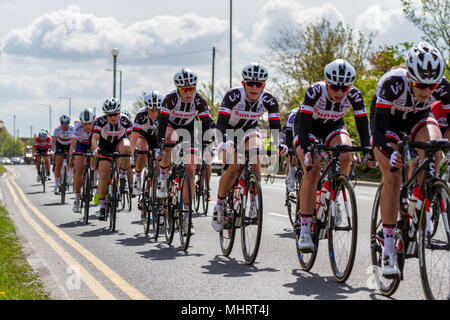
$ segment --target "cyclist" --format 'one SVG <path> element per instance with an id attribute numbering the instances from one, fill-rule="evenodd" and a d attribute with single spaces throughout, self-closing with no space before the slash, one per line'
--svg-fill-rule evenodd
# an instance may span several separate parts
<path id="1" fill-rule="evenodd" d="M 353 86 L 356 76 L 355 70 L 351 64 L 343 59 L 336 59 L 325 66 L 324 71 L 325 80 L 311 85 L 306 91 L 305 97 L 296 115 L 294 127 L 295 134 L 294 147 L 301 162 L 305 173 L 300 192 L 300 213 L 295 228 L 300 228 L 300 235 L 298 243 L 299 250 L 304 251 L 314 250 L 314 245 L 310 236 L 312 218 L 316 202 L 316 186 L 320 177 L 320 161 L 313 162 L 311 151 L 311 142 L 320 139 L 327 145 L 333 146 L 340 144 L 352 145 L 351 138 L 345 127 L 344 115 L 352 107 L 358 132 L 363 146 L 370 146 L 369 127 L 365 105 L 360 90 Z M 345 153 L 340 156 L 341 172 L 349 175 L 352 153 Z M 314 166 L 309 172 L 305 169 L 309 166 Z M 368 160 L 368 165 L 373 167 L 373 162 Z M 373 154 L 369 158 L 373 160 Z"/>
<path id="2" fill-rule="evenodd" d="M 262 150 L 262 139 L 258 123 L 259 120 L 267 111 L 271 132 L 274 136 L 274 142 L 278 147 L 278 134 L 281 128 L 279 106 L 275 97 L 269 92 L 264 90 L 266 82 L 268 78 L 268 72 L 266 68 L 260 64 L 256 63 L 252 63 L 244 67 L 242 71 L 242 87 L 233 88 L 226 92 L 219 111 L 219 115 L 217 123 L 217 128 L 222 135 L 223 141 L 219 143 L 218 150 L 219 152 L 223 151 L 223 161 L 225 165 L 219 184 L 216 204 L 213 211 L 212 226 L 216 232 L 221 232 L 225 223 L 224 212 L 224 202 L 233 185 L 235 179 L 238 173 L 239 167 L 237 159 L 237 153 L 234 149 L 234 144 L 239 142 L 239 150 L 255 148 Z M 258 156 L 256 160 L 252 159 L 252 168 L 259 178 L 261 174 L 260 158 Z M 240 139 L 236 136 L 239 131 L 244 132 L 244 136 Z M 231 155 L 231 164 L 226 158 Z M 255 196 L 251 192 L 252 202 Z"/>
<path id="3" fill-rule="evenodd" d="M 158 148 L 158 145 L 155 127 L 155 121 L 158 115 L 164 97 L 156 91 L 152 90 L 150 93 L 145 95 L 143 99 L 145 106 L 144 108 L 140 109 L 136 115 L 133 126 L 133 131 L 130 138 L 130 142 L 131 150 L 134 151 L 136 147 L 141 151 L 147 151 L 150 149 L 154 149 Z M 132 162 L 135 162 L 135 171 L 136 177 L 134 185 L 134 194 L 139 195 L 141 194 L 141 174 L 146 162 L 146 155 L 138 155 L 138 159 L 132 159 Z"/>
<path id="4" fill-rule="evenodd" d="M 433 116 L 430 106 L 435 100 L 441 100 L 446 113 L 447 123 L 450 119 L 450 84 L 443 76 L 445 68 L 444 60 L 438 50 L 425 42 L 421 42 L 409 51 L 406 58 L 406 68 L 398 68 L 390 70 L 382 76 L 378 84 L 376 94 L 376 106 L 374 112 L 373 136 L 375 155 L 381 170 L 383 178 L 383 187 L 380 197 L 380 207 L 383 226 L 384 248 L 382 272 L 384 277 L 396 277 L 400 275 L 395 249 L 394 238 L 395 228 L 398 218 L 401 176 L 401 170 L 390 172 L 391 167 L 402 168 L 402 158 L 395 144 L 400 140 L 403 133 L 410 134 L 412 141 L 428 141 L 438 139 L 442 137 L 438 124 Z M 413 195 L 419 199 L 423 197 L 419 187 L 413 191 Z M 423 150 L 417 150 L 420 158 L 423 158 Z"/>
<path id="5" fill-rule="evenodd" d="M 54 192 L 57 196 L 59 193 L 59 182 L 64 159 L 64 155 L 67 154 L 70 148 L 71 140 L 73 132 L 73 127 L 69 125 L 71 119 L 69 115 L 63 114 L 60 118 L 60 125 L 54 130 L 52 138 L 52 149 L 54 156 L 55 165 L 54 169 L 55 181 Z M 68 161 L 69 170 L 68 171 L 68 183 L 71 183 L 72 175 L 72 171 L 73 167 L 71 161 Z"/>
<path id="6" fill-rule="evenodd" d="M 39 133 L 34 142 L 32 149 L 32 153 L 35 157 L 35 163 L 37 171 L 38 172 L 36 181 L 40 183 L 41 165 L 41 156 L 45 156 L 46 174 L 47 178 L 51 177 L 50 176 L 50 157 L 52 141 L 51 137 L 48 135 L 48 131 L 46 129 L 42 129 Z"/>
<path id="7" fill-rule="evenodd" d="M 86 108 L 81 111 L 79 116 L 80 122 L 77 122 L 74 127 L 69 154 L 70 155 L 74 153 L 75 157 L 74 164 L 75 169 L 74 180 L 74 188 L 75 198 L 72 210 L 76 213 L 80 213 L 80 193 L 85 163 L 85 158 L 82 153 L 93 151 L 91 143 L 92 133 L 93 132 L 95 116 L 91 109 Z"/>
<path id="8" fill-rule="evenodd" d="M 288 185 L 288 189 L 291 191 L 295 190 L 296 186 L 295 185 L 295 171 L 296 159 L 293 147 L 294 125 L 295 117 L 299 109 L 299 107 L 292 109 L 289 115 L 287 120 L 285 133 L 286 137 L 286 144 L 288 147 L 288 155 L 286 160 L 288 168 L 288 172 L 286 180 L 286 184 Z"/>
<path id="9" fill-rule="evenodd" d="M 447 111 L 444 110 L 443 106 L 442 101 L 438 100 L 433 103 L 430 107 L 436 120 L 437 120 L 439 127 L 441 131 L 442 137 L 446 138 L 446 139 L 450 140 L 450 131 L 448 128 L 448 123 L 447 119 L 446 114 L 450 113 L 450 106 L 447 106 Z"/>
<path id="10" fill-rule="evenodd" d="M 103 104 L 102 108 L 105 115 L 96 118 L 94 125 L 94 130 L 92 140 L 92 148 L 95 153 L 100 153 L 99 158 L 99 173 L 98 190 L 100 205 L 99 220 L 106 220 L 106 202 L 105 198 L 107 193 L 109 176 L 112 158 L 101 154 L 104 153 L 110 154 L 117 151 L 121 154 L 130 154 L 130 142 L 127 137 L 132 131 L 132 123 L 130 119 L 124 115 L 120 113 L 121 106 L 119 100 L 114 98 L 108 98 Z M 120 169 L 120 180 L 125 179 L 130 160 L 127 156 L 118 160 Z"/>
<path id="11" fill-rule="evenodd" d="M 209 108 L 205 99 L 196 89 L 197 81 L 197 75 L 188 68 L 183 68 L 173 76 L 176 89 L 165 96 L 158 118 L 158 142 L 165 138 L 166 143 L 173 143 L 177 141 L 182 132 L 185 139 L 188 134 L 190 142 L 190 147 L 185 149 L 186 163 L 186 169 L 190 177 L 191 193 L 192 198 L 194 195 L 194 177 L 196 165 L 198 164 L 198 150 L 195 146 L 194 125 L 196 116 L 202 120 L 202 132 L 208 131 L 210 125 Z M 160 172 L 158 181 L 157 198 L 167 198 L 167 174 L 171 161 L 172 154 L 170 148 L 166 148 L 160 156 Z M 188 202 L 186 189 L 184 192 L 184 201 Z M 191 225 L 191 234 L 193 234 L 193 229 Z"/>

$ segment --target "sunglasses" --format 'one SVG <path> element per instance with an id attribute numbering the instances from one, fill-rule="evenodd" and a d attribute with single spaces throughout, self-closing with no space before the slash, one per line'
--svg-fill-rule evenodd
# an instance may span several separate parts
<path id="1" fill-rule="evenodd" d="M 107 114 L 107 117 L 115 117 L 120 115 L 120 113 L 118 112 L 114 113 L 111 113 Z"/>
<path id="2" fill-rule="evenodd" d="M 245 84 L 250 87 L 252 87 L 257 86 L 255 87 L 260 88 L 264 86 L 264 82 L 250 81 L 246 81 Z"/>
<path id="3" fill-rule="evenodd" d="M 329 84 L 329 86 L 332 90 L 336 92 L 340 90 L 344 92 L 347 92 L 350 88 L 350 86 L 338 85 Z"/>
<path id="4" fill-rule="evenodd" d="M 194 87 L 182 87 L 184 88 L 179 88 L 180 90 L 180 92 L 185 93 L 189 92 L 190 93 L 195 91 L 197 89 Z"/>
<path id="5" fill-rule="evenodd" d="M 64 121 L 66 122 L 61 122 L 61 125 L 65 125 L 69 124 L 69 121 Z"/>
<path id="6" fill-rule="evenodd" d="M 424 83 L 412 82 L 411 85 L 419 89 L 424 90 L 427 88 L 430 88 L 428 89 L 432 90 L 436 89 L 439 85 L 441 83 L 426 84 Z"/>

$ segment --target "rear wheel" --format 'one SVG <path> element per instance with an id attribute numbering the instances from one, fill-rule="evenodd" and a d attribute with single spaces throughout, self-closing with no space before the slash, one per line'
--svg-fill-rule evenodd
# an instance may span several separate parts
<path id="1" fill-rule="evenodd" d="M 149 216 L 151 216 L 151 221 L 148 223 L 151 223 L 152 229 L 152 235 L 155 240 L 158 238 L 159 234 L 160 223 L 159 214 L 159 201 L 156 196 L 156 191 L 157 181 L 156 172 L 154 172 L 151 178 L 150 183 L 150 199 L 148 207 L 149 211 L 148 212 Z"/>
<path id="2" fill-rule="evenodd" d="M 179 196 L 177 207 L 178 218 L 179 224 L 179 230 L 181 249 L 184 251 L 186 251 L 189 245 L 191 234 L 192 218 L 192 214 L 191 187 L 189 174 L 185 171 L 183 175 L 184 176 L 180 177 L 179 183 L 180 189 L 178 190 Z M 188 201 L 184 203 L 183 196 L 183 192 L 185 189 L 187 192 L 187 197 Z"/>
<path id="3" fill-rule="evenodd" d="M 90 178 L 91 178 L 90 170 L 88 169 L 84 171 L 83 186 L 83 192 L 82 190 L 83 197 L 81 200 L 81 204 L 84 210 L 84 218 L 83 220 L 85 224 L 88 224 L 89 218 L 89 206 L 91 198 L 91 182 Z"/>
<path id="4" fill-rule="evenodd" d="M 197 166 L 195 172 L 194 182 L 195 184 L 193 201 L 193 205 L 195 212 L 198 212 L 200 206 L 201 190 L 202 175 L 201 174 L 202 172 L 199 166 Z"/>
<path id="5" fill-rule="evenodd" d="M 65 204 L 65 199 L 67 187 L 67 166 L 63 166 L 63 168 L 61 178 L 61 182 L 62 182 L 60 187 L 61 197 L 61 204 Z"/>
<path id="6" fill-rule="evenodd" d="M 175 210 L 174 199 L 176 194 L 176 190 L 174 190 L 174 186 L 172 182 L 174 178 L 171 174 L 171 177 L 167 181 L 168 185 L 167 188 L 169 197 L 165 199 L 161 200 L 163 202 L 162 206 L 162 212 L 164 219 L 164 231 L 167 244 L 171 244 L 173 240 L 175 228 Z"/>
<path id="7" fill-rule="evenodd" d="M 450 220 L 450 189 L 446 183 L 438 180 L 433 183 L 431 194 L 430 212 L 426 212 L 426 206 L 423 205 L 422 210 L 418 236 L 419 252 L 419 263 L 422 285 L 426 299 L 448 300 L 450 296 Z"/>
<path id="8" fill-rule="evenodd" d="M 241 231 L 242 251 L 246 264 L 253 264 L 257 256 L 259 249 L 262 231 L 263 215 L 263 203 L 261 187 L 257 175 L 251 172 L 247 178 L 243 196 L 241 200 L 240 216 L 241 218 Z"/>
<path id="9" fill-rule="evenodd" d="M 233 206 L 233 194 L 234 193 L 230 192 L 224 204 L 224 216 L 228 218 L 228 220 L 225 224 L 223 229 L 219 234 L 221 250 L 224 256 L 228 256 L 231 252 L 233 247 L 236 231 L 236 216 Z"/>
<path id="10" fill-rule="evenodd" d="M 209 191 L 208 172 L 207 168 L 206 166 L 202 166 L 202 170 L 201 177 L 202 181 L 201 188 L 202 201 L 203 213 L 206 216 L 208 212 L 209 202 L 209 195 L 210 195 Z"/>
<path id="11" fill-rule="evenodd" d="M 112 232 L 115 232 L 116 228 L 117 211 L 118 203 L 118 184 L 117 186 L 118 175 L 116 174 L 117 176 L 113 178 L 112 185 L 110 209 L 110 228 Z"/>

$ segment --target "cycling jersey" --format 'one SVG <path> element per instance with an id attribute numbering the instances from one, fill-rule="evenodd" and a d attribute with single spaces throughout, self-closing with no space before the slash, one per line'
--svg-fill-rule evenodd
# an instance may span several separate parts
<path id="1" fill-rule="evenodd" d="M 446 114 L 443 108 L 442 101 L 436 101 L 431 105 L 431 109 L 434 116 L 438 123 L 440 128 L 442 129 L 446 129 L 448 126 L 448 122 L 446 116 Z"/>
<path id="2" fill-rule="evenodd" d="M 361 93 L 357 88 L 352 86 L 341 103 L 330 101 L 325 81 L 321 81 L 312 85 L 306 90 L 305 97 L 295 117 L 294 131 L 303 150 L 307 149 L 311 143 L 310 134 L 313 130 L 320 131 L 320 137 L 327 137 L 328 142 L 334 136 L 329 136 L 333 132 L 337 134 L 341 132 L 346 133 L 345 129 L 344 117 L 348 110 L 352 107 L 357 129 L 360 137 L 362 146 L 369 146 L 370 140 L 367 114 L 363 98 Z"/>
<path id="3" fill-rule="evenodd" d="M 59 126 L 54 130 L 53 137 L 57 138 L 56 139 L 56 142 L 63 146 L 68 145 L 70 145 L 73 132 L 73 129 L 75 129 L 71 126 L 70 125 L 67 131 L 64 131 L 61 126 Z"/>
<path id="4" fill-rule="evenodd" d="M 286 123 L 285 138 L 286 145 L 287 145 L 289 149 L 292 149 L 293 147 L 293 142 L 294 126 L 296 114 L 298 113 L 299 107 L 297 107 L 292 110 L 289 115 Z"/>
<path id="5" fill-rule="evenodd" d="M 83 127 L 81 122 L 77 122 L 74 127 L 73 129 L 72 138 L 76 139 L 77 141 L 78 142 L 84 144 L 90 144 L 92 135 L 92 133 L 94 130 L 93 128 L 91 132 L 86 132 Z"/>
<path id="6" fill-rule="evenodd" d="M 219 117 L 217 123 L 217 127 L 221 132 L 224 137 L 226 134 L 226 129 L 242 129 L 245 131 L 257 127 L 259 121 L 265 112 L 268 112 L 268 119 L 271 130 L 281 130 L 279 105 L 275 97 L 270 93 L 264 90 L 262 92 L 257 101 L 253 102 L 246 101 L 245 87 L 231 88 L 224 96 L 219 112 Z"/>
<path id="7" fill-rule="evenodd" d="M 414 134 L 422 127 L 427 124 L 438 125 L 433 116 L 431 110 L 431 104 L 437 100 L 441 100 L 443 108 L 448 122 L 450 119 L 450 85 L 446 78 L 442 78 L 440 85 L 424 103 L 417 100 L 412 92 L 407 75 L 406 69 L 400 68 L 389 70 L 380 80 L 377 86 L 376 100 L 373 125 L 373 136 L 374 144 L 385 156 L 390 157 L 394 150 L 389 144 L 389 140 L 386 136 L 386 132 L 390 130 L 395 131 L 401 126 L 402 131 L 411 133 L 411 137 L 414 141 Z"/>
<path id="8" fill-rule="evenodd" d="M 153 122 L 148 113 L 147 108 L 142 108 L 137 112 L 133 125 L 133 132 L 139 133 L 141 137 L 147 140 L 149 147 L 153 148 L 157 148 L 157 143 L 155 126 L 156 118 Z"/>
<path id="9" fill-rule="evenodd" d="M 49 136 L 48 135 L 45 141 L 42 141 L 39 137 L 39 136 L 35 138 L 34 143 L 34 147 L 35 147 L 37 151 L 45 151 L 49 149 L 51 147 L 52 143 L 52 138 Z"/>
<path id="10" fill-rule="evenodd" d="M 202 127 L 204 131 L 209 130 L 209 108 L 205 99 L 197 90 L 191 103 L 185 103 L 182 99 L 177 88 L 165 96 L 157 119 L 158 125 L 158 138 L 160 142 L 163 137 L 164 139 L 167 124 L 170 124 L 174 129 L 183 128 L 187 128 L 190 132 L 192 137 L 192 141 L 194 140 L 193 136 L 194 134 L 193 130 L 195 126 L 191 125 L 196 116 L 202 120 Z"/>
<path id="11" fill-rule="evenodd" d="M 133 129 L 133 125 L 131 121 L 126 115 L 120 114 L 118 124 L 111 124 L 108 119 L 106 115 L 97 118 L 94 124 L 93 132 L 100 134 L 100 138 L 99 145 L 101 149 L 107 148 L 109 150 L 113 150 L 117 145 L 117 143 L 131 133 Z"/>

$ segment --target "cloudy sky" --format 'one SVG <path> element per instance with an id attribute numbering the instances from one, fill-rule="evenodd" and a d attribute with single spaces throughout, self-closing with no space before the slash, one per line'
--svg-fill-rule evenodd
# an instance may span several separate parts
<path id="1" fill-rule="evenodd" d="M 165 94 L 173 88 L 172 76 L 182 67 L 188 66 L 199 75 L 199 83 L 208 83 L 211 78 L 212 46 L 216 47 L 216 87 L 224 89 L 229 85 L 229 0 L 148 0 L 80 0 L 76 1 L 62 0 L 0 0 L 0 117 L 11 132 L 14 113 L 20 136 L 29 136 L 31 125 L 34 132 L 49 125 L 48 108 L 41 104 L 52 105 L 52 129 L 58 124 L 59 115 L 68 111 L 68 101 L 59 97 L 72 97 L 72 118 L 77 117 L 82 107 L 97 107 L 98 114 L 103 100 L 112 95 L 113 74 L 105 69 L 112 68 L 111 48 L 119 48 L 118 67 L 123 73 L 122 104 L 128 109 L 141 93 L 153 89 Z M 421 36 L 420 31 L 405 19 L 402 12 L 400 0 L 380 0 L 341 1 L 323 0 L 308 1 L 300 0 L 233 0 L 233 85 L 239 85 L 241 68 L 246 64 L 253 61 L 265 62 L 269 60 L 267 42 L 278 34 L 278 30 L 298 24 L 302 25 L 313 22 L 325 17 L 334 22 L 340 21 L 366 33 L 378 32 L 374 47 L 384 44 L 394 44 L 406 41 L 418 42 Z M 116 90 L 119 96 L 119 82 Z"/>

